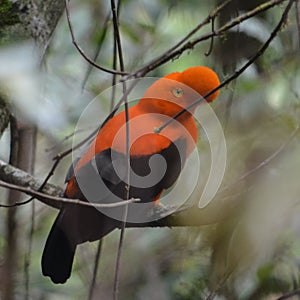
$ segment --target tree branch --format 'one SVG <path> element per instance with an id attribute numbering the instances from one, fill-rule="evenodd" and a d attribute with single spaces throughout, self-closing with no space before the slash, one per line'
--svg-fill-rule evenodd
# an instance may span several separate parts
<path id="1" fill-rule="evenodd" d="M 8 208 L 22 205 L 26 204 L 31 201 L 35 198 L 46 204 L 50 205 L 56 208 L 60 208 L 62 204 L 73 204 L 77 205 L 88 206 L 97 208 L 103 207 L 108 208 L 126 205 L 126 204 L 141 201 L 138 199 L 129 199 L 124 201 L 118 202 L 101 204 L 93 203 L 82 201 L 78 199 L 74 199 L 59 197 L 48 195 L 39 191 L 34 190 L 30 188 L 7 183 L 0 180 L 0 186 L 3 187 L 25 193 L 33 197 L 26 201 L 22 202 L 18 202 L 14 204 L 10 205 L 4 205 L 0 204 L 0 207 Z M 58 202 L 58 205 L 50 203 L 48 202 Z"/>
<path id="2" fill-rule="evenodd" d="M 168 227 L 191 226 L 200 226 L 215 223 L 223 220 L 228 217 L 229 211 L 231 216 L 237 207 L 236 203 L 231 203 L 220 201 L 213 201 L 203 209 L 192 206 L 183 206 L 170 215 L 166 216 L 165 215 L 168 210 L 174 211 L 174 207 L 157 207 L 153 213 L 155 216 L 155 221 L 144 223 L 127 223 L 125 227 Z M 78 200 L 59 197 L 63 191 L 60 187 L 47 183 L 44 187 L 42 191 L 39 191 L 42 181 L 33 177 L 27 173 L 0 160 L 0 186 L 20 191 L 32 196 L 49 206 L 59 209 L 64 204 L 74 204 L 88 206 L 108 206 L 106 205 L 93 204 Z M 138 199 L 132 199 L 119 203 L 112 203 L 115 205 L 124 205 L 129 203 L 138 201 Z"/>
<path id="3" fill-rule="evenodd" d="M 38 191 L 43 183 L 41 180 L 35 178 L 29 174 L 1 160 L 0 161 L 0 179 L 8 184 L 11 184 L 17 186 L 22 187 L 28 191 Z M 42 193 L 46 194 L 51 196 L 58 197 L 62 194 L 63 190 L 61 188 L 51 184 L 46 184 L 43 188 Z M 60 203 L 55 203 L 52 201 L 48 201 L 46 200 L 44 201 L 40 200 L 51 207 L 58 208 L 62 207 Z M 25 192 L 25 190 L 22 191 Z"/>

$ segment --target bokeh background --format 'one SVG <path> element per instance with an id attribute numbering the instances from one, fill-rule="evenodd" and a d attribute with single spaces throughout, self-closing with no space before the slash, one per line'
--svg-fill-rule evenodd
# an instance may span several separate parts
<path id="1" fill-rule="evenodd" d="M 224 179 L 219 191 L 210 204 L 219 212 L 210 224 L 197 227 L 127 229 L 121 263 L 119 299 L 158 300 L 219 299 L 275 299 L 300 287 L 300 223 L 299 219 L 300 187 L 300 34 L 298 1 L 294 1 L 285 24 L 265 52 L 240 76 L 221 89 L 219 98 L 212 106 L 222 125 L 227 145 L 227 165 Z M 52 165 L 54 156 L 72 146 L 72 133 L 83 110 L 95 97 L 112 85 L 112 75 L 93 68 L 82 58 L 72 43 L 65 13 L 61 17 L 44 52 L 42 63 L 31 39 L 23 38 L 27 33 L 13 31 L 14 21 L 7 23 L 5 7 L 8 1 L 0 1 L 0 11 L 3 21 L 0 25 L 0 104 L 6 103 L 18 122 L 36 128 L 34 176 L 44 180 Z M 87 243 L 79 246 L 71 278 L 63 285 L 55 285 L 41 275 L 40 260 L 45 241 L 57 211 L 36 200 L 31 203 L 13 209 L 0 208 L 0 280 L 5 283 L 7 278 L 11 278 L 11 286 L 1 285 L 2 294 L 11 299 L 38 299 L 87 299 L 98 243 Z M 142 67 L 180 40 L 224 1 L 207 1 L 127 0 L 120 3 L 119 24 L 126 72 L 131 72 Z M 205 65 L 215 70 L 222 82 L 252 57 L 265 42 L 279 21 L 288 1 L 278 1 L 276 5 L 251 17 L 211 40 L 207 39 L 146 75 L 158 77 L 196 65 Z M 105 22 L 110 12 L 110 1 L 89 1 L 75 0 L 70 3 L 70 15 L 78 44 L 91 57 L 96 57 L 97 63 L 111 68 L 113 64 L 114 42 L 113 25 L 111 19 Z M 111 299 L 119 237 L 119 230 L 104 239 L 93 299 Z M 267 1 L 248 1 L 236 0 L 231 2 L 214 18 L 214 28 L 218 29 L 238 16 L 263 6 Z M 200 128 L 199 150 L 204 179 L 209 166 L 210 150 L 204 131 Z M 65 172 L 73 159 L 70 155 L 61 161 L 50 182 L 63 188 Z M 0 159 L 9 162 L 11 129 L 7 128 L 0 139 Z M 99 98 L 99 124 L 110 111 L 112 102 Z M 24 268 L 25 257 L 29 265 L 29 294 L 26 290 L 26 278 Z M 213 28 L 209 24 L 195 34 L 195 38 L 211 32 Z M 8 190 L 0 187 L 0 203 L 6 203 Z M 5 267 L 10 255 L 13 259 L 12 268 Z M 191 198 L 197 202 L 201 187 Z M 81 131 L 77 136 L 84 137 L 87 132 Z M 10 218 L 12 209 L 14 213 L 13 225 Z M 7 289 L 12 287 L 13 292 L 8 296 Z"/>

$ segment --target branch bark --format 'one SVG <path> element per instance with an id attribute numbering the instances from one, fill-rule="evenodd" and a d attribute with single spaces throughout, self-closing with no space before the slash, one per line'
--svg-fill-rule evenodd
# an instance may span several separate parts
<path id="1" fill-rule="evenodd" d="M 7 163 L 1 160 L 0 161 L 0 179 L 8 183 L 27 188 L 29 188 L 37 192 L 41 186 L 43 182 L 42 180 L 34 178 L 34 177 L 26 172 Z M 43 188 L 42 192 L 48 195 L 59 197 L 63 193 L 63 189 L 54 185 L 47 183 Z M 47 200 L 40 197 L 39 200 L 48 205 L 58 209 L 62 206 L 59 202 L 55 203 L 52 201 Z"/>
<path id="2" fill-rule="evenodd" d="M 8 0 L 4 0 L 1 4 L 0 17 L 1 17 L 0 26 L 1 37 L 0 42 L 13 41 L 23 39 L 33 38 L 44 54 L 49 42 L 52 34 L 64 9 L 64 1 L 58 0 L 45 0 L 41 1 L 35 0 L 18 0 L 14 2 Z"/>

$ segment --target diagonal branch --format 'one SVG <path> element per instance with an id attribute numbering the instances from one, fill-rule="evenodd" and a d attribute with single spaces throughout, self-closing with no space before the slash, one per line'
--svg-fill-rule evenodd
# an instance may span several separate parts
<path id="1" fill-rule="evenodd" d="M 165 58 L 168 54 L 173 52 L 186 42 L 197 32 L 206 25 L 217 16 L 227 4 L 228 4 L 233 0 L 227 0 L 210 13 L 209 15 L 194 28 L 184 37 L 178 42 L 173 46 L 167 50 L 167 51 L 160 55 L 156 58 L 151 61 L 145 66 L 140 69 L 139 69 L 132 74 L 129 75 L 129 77 L 139 77 L 138 73 L 139 74 L 143 74 L 144 75 L 155 68 L 151 66 L 154 65 L 160 66 L 159 62 L 164 60 Z"/>
<path id="2" fill-rule="evenodd" d="M 154 132 L 158 133 L 160 132 L 176 119 L 184 113 L 201 102 L 206 99 L 217 91 L 224 87 L 232 81 L 237 78 L 263 54 L 268 48 L 271 43 L 277 35 L 285 23 L 292 5 L 295 0 L 290 0 L 283 13 L 277 25 L 271 33 L 269 37 L 265 43 L 258 50 L 244 65 L 237 70 L 219 85 L 202 97 L 192 103 L 185 108 L 180 111 L 167 121 L 158 128 L 155 128 Z"/>
<path id="3" fill-rule="evenodd" d="M 188 41 L 174 51 L 170 51 L 169 49 L 163 54 L 158 57 L 149 63 L 145 66 L 130 74 L 127 78 L 134 77 L 140 77 L 144 76 L 151 71 L 171 60 L 177 57 L 187 50 L 192 49 L 196 45 L 201 42 L 212 38 L 218 36 L 220 36 L 232 28 L 241 23 L 247 20 L 260 13 L 269 9 L 288 0 L 271 0 L 256 7 L 252 10 L 241 15 L 233 19 L 217 30 L 212 31 L 211 33 L 205 34 L 193 40 Z M 215 15 L 213 14 L 210 16 L 212 17 Z M 172 47 L 172 49 L 176 47 Z"/>

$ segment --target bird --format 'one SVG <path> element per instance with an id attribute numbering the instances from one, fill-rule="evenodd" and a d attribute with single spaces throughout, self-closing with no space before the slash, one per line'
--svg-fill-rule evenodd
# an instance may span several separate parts
<path id="1" fill-rule="evenodd" d="M 198 129 L 193 114 L 197 105 L 192 106 L 193 103 L 213 91 L 205 100 L 212 103 L 217 97 L 220 91 L 216 89 L 220 84 L 218 76 L 211 68 L 204 66 L 193 66 L 181 72 L 173 72 L 155 81 L 145 92 L 139 101 L 127 110 L 127 116 L 125 110 L 114 115 L 103 124 L 94 139 L 80 157 L 75 160 L 67 173 L 64 197 L 90 202 L 107 203 L 134 198 L 141 199 L 135 206 L 143 204 L 159 204 L 159 200 L 163 192 L 174 185 L 179 176 L 186 161 L 195 148 L 198 137 Z M 101 239 L 115 229 L 119 227 L 122 220 L 115 216 L 112 208 L 107 211 L 90 206 L 84 206 L 74 204 L 62 206 L 47 238 L 41 260 L 42 272 L 44 276 L 49 276 L 53 283 L 63 284 L 70 278 L 76 247 L 80 244 Z M 141 219 L 146 212 L 142 209 L 131 211 L 133 216 L 139 215 Z M 162 126 L 171 119 L 167 126 Z M 182 112 L 176 119 L 174 117 Z"/>

